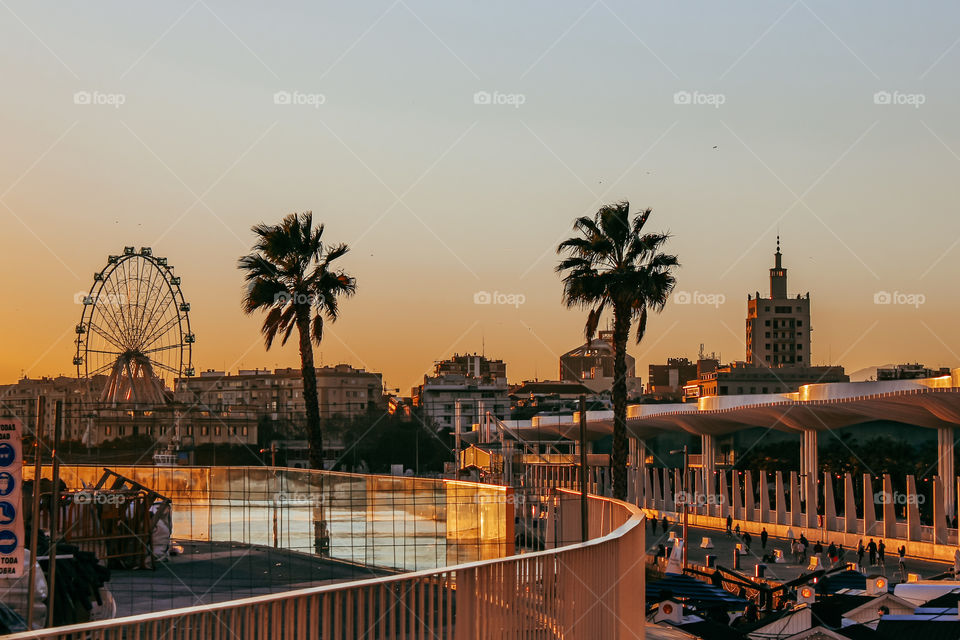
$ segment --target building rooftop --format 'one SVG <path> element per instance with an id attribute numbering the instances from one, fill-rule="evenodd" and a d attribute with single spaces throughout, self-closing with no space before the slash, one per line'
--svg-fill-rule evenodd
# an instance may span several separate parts
<path id="1" fill-rule="evenodd" d="M 209 369 L 199 372 L 199 378 L 214 378 L 263 377 L 267 376 L 280 377 L 301 377 L 301 369 L 292 367 L 271 370 L 267 368 L 239 369 L 236 373 L 226 372 L 222 370 Z M 315 367 L 316 375 L 354 374 L 381 375 L 373 372 L 368 372 L 362 368 L 355 368 L 351 365 L 342 363 L 336 365 Z M 192 378 L 178 378 L 178 380 L 189 380 Z"/>
<path id="2" fill-rule="evenodd" d="M 664 599 L 664 594 L 669 594 L 667 597 L 683 602 L 695 603 L 700 606 L 708 607 L 719 605 L 730 608 L 742 608 L 746 605 L 747 601 L 721 588 L 686 575 L 667 573 L 663 579 L 646 583 L 646 598 L 648 602 L 656 602 Z"/>
<path id="3" fill-rule="evenodd" d="M 589 357 L 601 355 L 613 355 L 614 349 L 612 343 L 607 339 L 596 337 L 588 342 L 569 351 L 563 354 L 560 358 L 575 357 Z"/>
<path id="4" fill-rule="evenodd" d="M 568 394 L 576 394 L 593 395 L 595 392 L 581 383 L 573 381 L 526 381 L 518 385 L 513 387 L 510 393 L 518 396 L 541 395 Z"/>

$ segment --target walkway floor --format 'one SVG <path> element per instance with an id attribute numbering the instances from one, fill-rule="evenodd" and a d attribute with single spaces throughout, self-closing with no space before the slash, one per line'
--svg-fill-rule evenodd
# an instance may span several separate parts
<path id="1" fill-rule="evenodd" d="M 756 565 L 760 563 L 765 553 L 772 553 L 772 549 L 782 549 L 787 562 L 783 564 L 764 563 L 768 566 L 764 577 L 784 581 L 794 578 L 806 572 L 809 563 L 795 564 L 790 550 L 790 541 L 782 538 L 769 537 L 766 551 L 761 548 L 759 536 L 753 536 L 750 551 L 746 554 L 740 556 L 740 571 L 752 576 Z M 733 569 L 733 554 L 737 543 L 742 542 L 735 537 L 729 537 L 721 530 L 689 527 L 691 542 L 688 552 L 688 562 L 704 565 L 708 554 L 717 556 L 717 564 Z M 931 576 L 951 568 L 950 564 L 940 562 L 915 559 L 908 557 L 905 562 L 907 573 L 919 573 L 923 577 Z M 896 548 L 887 550 L 885 567 L 871 567 L 869 573 L 887 575 L 892 582 L 900 582 Z M 647 546 L 649 552 L 655 552 L 659 543 L 669 548 L 668 537 L 658 525 L 656 534 L 652 534 L 648 524 L 647 529 Z M 846 549 L 842 562 L 856 561 L 856 549 Z M 710 537 L 715 548 L 711 549 L 701 549 L 700 544 L 703 537 Z M 682 535 L 682 526 L 671 524 L 671 530 L 675 530 L 677 538 Z M 810 539 L 811 547 L 815 542 L 815 538 Z M 824 543 L 825 549 L 829 544 L 829 540 Z"/>
<path id="2" fill-rule="evenodd" d="M 184 543 L 184 553 L 158 565 L 157 570 L 111 570 L 111 581 L 106 585 L 118 604 L 117 616 L 123 616 L 224 601 L 332 583 L 381 576 L 385 572 L 328 559 L 316 558 L 306 554 L 264 547 L 216 542 L 212 543 Z"/>

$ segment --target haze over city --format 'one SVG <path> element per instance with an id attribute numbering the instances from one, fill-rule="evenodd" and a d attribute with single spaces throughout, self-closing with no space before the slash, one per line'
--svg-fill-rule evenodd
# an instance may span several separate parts
<path id="1" fill-rule="evenodd" d="M 352 246 L 341 263 L 359 282 L 318 351 L 318 360 L 383 372 L 386 385 L 405 393 L 440 359 L 469 350 L 506 360 L 510 380 L 557 377 L 557 356 L 582 342 L 584 312 L 563 308 L 554 250 L 577 216 L 593 213 L 601 203 L 629 199 L 635 208 L 653 207 L 652 228 L 672 233 L 669 250 L 681 258 L 676 291 L 690 293 L 693 304 L 672 304 L 651 319 L 649 339 L 629 348 L 643 377 L 648 365 L 676 355 L 695 358 L 700 342 L 727 361 L 744 358 L 743 325 L 747 293 L 765 290 L 779 231 L 792 295 L 812 292 L 813 364 L 841 363 L 848 371 L 907 360 L 955 367 L 960 346 L 951 327 L 960 305 L 950 293 L 959 252 L 960 222 L 954 214 L 960 146 L 955 75 L 960 9 L 947 1 L 921 4 L 796 2 L 634 4 L 623 2 L 456 6 L 435 2 L 380 2 L 346 6 L 291 5 L 281 9 L 213 2 L 138 4 L 115 2 L 51 4 L 11 2 L 0 8 L 0 47 L 8 63 L 0 115 L 7 124 L 0 167 L 2 286 L 7 295 L 0 380 L 73 373 L 75 292 L 87 290 L 108 255 L 127 245 L 149 246 L 177 267 L 197 338 L 193 360 L 198 370 L 298 366 L 296 346 L 264 351 L 257 317 L 242 316 L 237 258 L 250 249 L 252 225 L 309 209 L 326 225 L 325 238 Z M 476 304 L 479 292 L 513 295 L 510 304 Z M 891 304 L 874 304 L 883 291 L 892 294 Z"/>

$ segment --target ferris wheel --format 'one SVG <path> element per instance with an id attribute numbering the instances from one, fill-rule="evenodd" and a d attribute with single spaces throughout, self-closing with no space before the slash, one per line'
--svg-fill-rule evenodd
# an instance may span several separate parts
<path id="1" fill-rule="evenodd" d="M 83 308 L 80 322 L 76 327 L 76 351 L 73 360 L 79 377 L 108 376 L 100 397 L 101 402 L 128 402 L 161 404 L 169 400 L 166 389 L 172 389 L 176 378 L 195 375 L 192 365 L 192 346 L 196 339 L 190 328 L 190 304 L 184 299 L 179 280 L 165 258 L 154 256 L 150 247 L 135 248 L 127 246 L 121 255 L 109 255 L 106 266 L 95 274 L 89 293 L 82 297 Z"/>

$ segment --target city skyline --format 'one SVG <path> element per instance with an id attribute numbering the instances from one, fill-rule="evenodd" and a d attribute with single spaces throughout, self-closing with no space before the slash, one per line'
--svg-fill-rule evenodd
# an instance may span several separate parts
<path id="1" fill-rule="evenodd" d="M 295 346 L 264 353 L 257 320 L 240 314 L 241 280 L 234 265 L 251 243 L 250 225 L 311 209 L 331 240 L 352 245 L 343 262 L 360 286 L 317 352 L 322 364 L 346 363 L 384 373 L 388 386 L 406 391 L 452 352 L 481 351 L 509 362 L 511 380 L 556 378 L 558 356 L 581 342 L 584 314 L 562 308 L 554 249 L 575 218 L 621 198 L 654 210 L 651 226 L 674 233 L 668 248 L 681 259 L 677 289 L 704 304 L 668 304 L 641 346 L 630 345 L 639 373 L 673 355 L 694 357 L 701 343 L 727 360 L 744 359 L 743 326 L 747 294 L 764 290 L 778 231 L 794 294 L 813 292 L 813 363 L 843 364 L 851 372 L 870 366 L 918 360 L 933 367 L 960 363 L 949 322 L 960 309 L 949 294 L 960 221 L 951 215 L 960 133 L 952 114 L 960 96 L 951 76 L 960 11 L 950 3 L 862 11 L 820 3 L 777 3 L 729 8 L 634 7 L 623 3 L 560 6 L 545 16 L 515 7 L 506 22 L 486 12 L 454 16 L 437 2 L 344 8 L 320 18 L 310 6 L 290 15 L 212 4 L 154 6 L 138 17 L 115 5 L 61 10 L 16 1 L 4 10 L 17 16 L 0 26 L 10 59 L 9 98 L 0 112 L 14 127 L 0 169 L 0 201 L 8 232 L 0 242 L 9 304 L 0 326 L 10 337 L 0 367 L 0 380 L 71 373 L 73 328 L 81 315 L 73 294 L 89 287 L 94 272 L 125 245 L 149 246 L 176 265 L 196 328 L 196 370 L 297 366 Z M 474 304 L 479 292 L 500 293 L 505 304 Z M 278 28 L 266 35 L 256 27 L 267 19 Z"/>
<path id="2" fill-rule="evenodd" d="M 549 362 L 542 368 L 534 365 L 532 375 L 516 374 L 515 370 L 530 371 L 531 367 L 523 362 L 514 360 L 509 353 L 502 353 L 486 348 L 486 336 L 480 335 L 481 343 L 476 349 L 471 347 L 469 337 L 460 341 L 461 347 L 451 349 L 425 363 L 423 373 L 411 380 L 410 385 L 392 385 L 385 383 L 385 391 L 399 389 L 400 395 L 406 395 L 410 388 L 422 382 L 423 376 L 431 373 L 436 362 L 450 357 L 455 353 L 485 353 L 490 357 L 504 359 L 510 366 L 510 383 L 536 379 L 545 380 L 557 379 L 557 373 L 559 358 L 562 352 L 558 352 L 555 362 Z M 245 361 L 239 360 L 219 366 L 215 363 L 205 364 L 203 357 L 203 343 L 199 342 L 199 348 L 194 346 L 194 368 L 198 374 L 210 370 L 220 370 L 231 372 L 241 369 L 273 369 L 297 366 L 297 355 L 295 347 L 281 347 L 263 355 L 260 362 L 249 364 Z M 677 347 L 664 338 L 666 344 L 654 349 L 644 349 L 649 346 L 646 342 L 636 345 L 631 341 L 629 346 L 631 355 L 646 352 L 648 360 L 637 360 L 638 376 L 642 379 L 646 376 L 647 365 L 663 363 L 669 357 L 688 357 L 695 362 L 699 345 Z M 706 307 L 719 313 L 722 307 L 730 305 L 729 297 L 721 292 L 707 292 L 682 290 L 678 288 L 672 297 L 667 309 L 676 306 L 694 309 Z M 855 373 L 863 369 L 891 364 L 919 361 L 934 367 L 951 363 L 929 362 L 908 355 L 905 359 L 889 358 L 867 363 L 862 366 L 852 367 L 847 362 L 830 362 L 819 355 L 815 341 L 812 352 L 814 364 L 829 364 L 846 366 L 849 373 Z M 347 354 L 346 359 L 332 361 L 322 355 L 323 348 L 318 350 L 318 366 L 334 366 L 341 363 L 383 373 L 387 380 L 396 373 L 350 361 L 350 356 L 355 354 L 349 346 L 341 344 Z M 708 351 L 717 353 L 724 362 L 741 361 L 745 360 L 745 354 L 734 351 L 734 355 L 724 355 L 724 351 L 717 349 L 708 338 L 702 342 Z M 59 375 L 72 376 L 76 375 L 75 367 L 67 367 L 62 370 L 52 373 L 39 371 L 35 372 L 25 371 L 26 377 L 54 377 Z M 197 316 L 203 312 L 194 303 L 190 314 L 193 324 L 197 326 Z M 491 298 L 490 306 L 497 306 L 494 298 L 499 292 L 479 291 L 475 295 L 489 293 Z M 583 338 L 581 326 L 579 336 L 574 336 L 580 343 L 570 342 L 563 350 L 579 345 Z M 761 288 L 757 289 L 763 298 L 769 294 L 769 281 Z M 816 327 L 817 323 L 816 314 L 819 296 L 814 295 L 814 318 L 812 324 Z M 659 316 L 654 316 L 650 323 L 655 323 L 668 315 L 668 310 Z M 808 293 L 790 289 L 787 294 L 791 297 Z M 76 337 L 71 334 L 67 336 L 72 354 L 74 347 L 72 340 Z M 737 329 L 729 323 L 725 323 L 721 318 L 720 327 Z M 258 332 L 256 336 L 257 343 L 262 349 L 262 338 Z M 3 382 L 13 382 L 23 376 L 18 375 Z M 562 310 L 567 314 L 578 316 L 583 314 Z M 658 359 L 650 353 L 662 353 L 663 357 Z M 887 303 L 878 303 L 884 306 L 895 304 L 892 299 Z M 741 314 L 741 320 L 746 314 L 746 303 Z M 271 364 L 267 362 L 271 357 L 275 358 L 275 363 Z M 677 328 L 679 321 L 674 320 L 672 327 Z M 882 292 L 878 294 L 889 293 L 892 297 L 896 292 Z M 178 275 L 184 278 L 182 270 L 178 270 Z M 71 300 L 71 306 L 81 307 Z M 740 336 L 739 340 L 742 346 L 745 342 Z M 540 345 L 546 351 L 548 345 Z M 238 319 L 247 320 L 238 314 Z M 77 296 L 82 292 L 78 291 L 73 296 Z M 783 260 L 788 260 L 786 253 Z M 184 279 L 184 286 L 189 286 Z M 415 365 L 410 370 L 417 370 Z M 793 278 L 797 275 L 791 272 Z M 773 258 L 771 253 L 771 267 Z M 784 266 L 789 268 L 785 261 Z"/>

